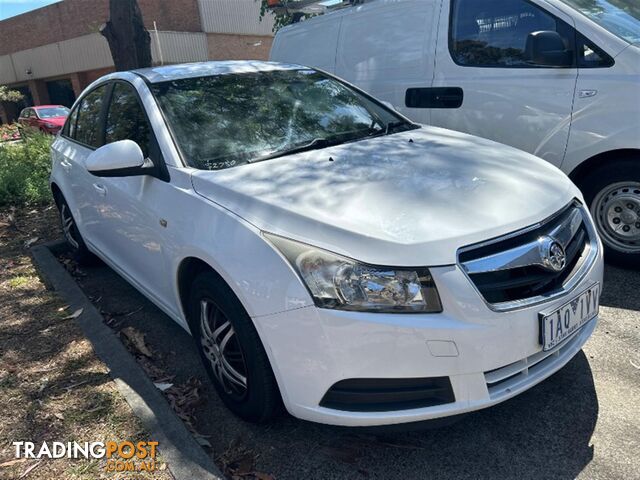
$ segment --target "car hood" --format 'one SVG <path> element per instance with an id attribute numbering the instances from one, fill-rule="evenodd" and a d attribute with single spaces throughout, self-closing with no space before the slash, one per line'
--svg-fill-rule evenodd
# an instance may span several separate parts
<path id="1" fill-rule="evenodd" d="M 371 264 L 405 266 L 456 264 L 458 248 L 505 234 L 536 223 L 555 213 L 581 194 L 560 170 L 538 158 L 507 146 L 457 132 L 431 127 L 415 130 L 288 156 L 219 171 L 194 171 L 192 177 L 193 187 L 197 193 L 229 210 L 262 230 L 324 248 Z"/>

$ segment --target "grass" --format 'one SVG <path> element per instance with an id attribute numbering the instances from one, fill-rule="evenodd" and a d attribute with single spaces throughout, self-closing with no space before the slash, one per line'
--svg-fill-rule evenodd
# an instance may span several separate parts
<path id="1" fill-rule="evenodd" d="M 0 465 L 14 459 L 13 441 L 79 441 L 138 441 L 151 440 L 116 388 L 105 365 L 95 355 L 91 346 L 73 320 L 63 318 L 71 313 L 63 301 L 41 283 L 32 264 L 25 242 L 36 237 L 44 239 L 59 237 L 55 208 L 49 206 L 38 209 L 0 210 L 0 403 L 2 410 L 0 417 Z M 0 466 L 0 479 L 104 479 L 132 478 L 132 473 L 104 472 L 104 460 L 80 460 L 64 458 L 44 461 L 31 460 L 7 466 Z M 135 472 L 135 479 L 151 478 L 166 480 L 173 478 L 167 469 L 151 473 Z M 20 476 L 37 464 L 24 478 Z"/>
<path id="2" fill-rule="evenodd" d="M 51 195 L 48 182 L 51 167 L 50 152 L 50 146 L 53 140 L 52 136 L 36 131 L 28 133 L 24 140 L 4 145 L 0 149 L 0 206 L 36 204 L 45 204 L 51 201 Z"/>

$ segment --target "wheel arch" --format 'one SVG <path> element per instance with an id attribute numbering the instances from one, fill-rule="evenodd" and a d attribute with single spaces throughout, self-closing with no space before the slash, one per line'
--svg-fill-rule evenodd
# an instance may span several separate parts
<path id="1" fill-rule="evenodd" d="M 606 151 L 593 156 L 577 165 L 569 174 L 570 179 L 577 185 L 582 188 L 582 184 L 589 174 L 607 164 L 626 159 L 628 159 L 634 155 L 637 155 L 640 163 L 640 149 L 629 148 L 631 149 L 619 149 Z"/>
<path id="2" fill-rule="evenodd" d="M 60 199 L 64 197 L 60 188 L 55 182 L 51 182 L 50 186 L 53 198 L 57 206 L 59 206 L 59 203 Z"/>
<path id="3" fill-rule="evenodd" d="M 194 278 L 201 273 L 208 271 L 214 274 L 218 280 L 228 286 L 235 296 L 237 301 L 245 308 L 242 302 L 232 287 L 212 265 L 206 261 L 196 256 L 188 256 L 181 260 L 177 270 L 176 277 L 177 293 L 179 301 L 179 305 L 182 311 L 183 316 L 193 336 L 194 328 L 193 321 L 188 314 L 189 305 L 188 307 L 190 293 Z"/>

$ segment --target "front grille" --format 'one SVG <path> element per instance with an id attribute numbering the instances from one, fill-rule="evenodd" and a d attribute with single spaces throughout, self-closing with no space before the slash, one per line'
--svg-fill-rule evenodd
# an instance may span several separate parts
<path id="1" fill-rule="evenodd" d="M 536 227 L 527 229 L 522 233 L 491 241 L 476 247 L 463 248 L 459 254 L 459 262 L 485 300 L 492 304 L 519 301 L 549 294 L 562 289 L 566 282 L 573 277 L 583 264 L 589 248 L 589 235 L 580 206 L 573 205 L 551 219 Z M 560 271 L 555 271 L 544 265 L 541 242 L 544 237 L 556 240 L 563 246 L 566 258 L 565 267 Z"/>
<path id="2" fill-rule="evenodd" d="M 356 412 L 381 412 L 396 411 L 428 407 L 454 402 L 454 396 L 449 377 L 432 377 L 430 378 L 391 379 L 351 379 L 339 381 L 330 388 L 320 402 L 320 406 L 337 410 Z"/>

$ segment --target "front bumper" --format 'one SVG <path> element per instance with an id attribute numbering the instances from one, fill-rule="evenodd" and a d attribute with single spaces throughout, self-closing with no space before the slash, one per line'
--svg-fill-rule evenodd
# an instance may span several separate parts
<path id="1" fill-rule="evenodd" d="M 329 424 L 349 426 L 374 426 L 419 421 L 459 414 L 491 406 L 514 396 L 537 384 L 561 368 L 579 351 L 595 329 L 598 319 L 594 318 L 553 351 L 541 353 L 538 313 L 559 308 L 570 298 L 597 282 L 602 282 L 603 272 L 602 256 L 600 252 L 596 260 L 578 284 L 569 292 L 548 302 L 508 312 L 492 312 L 457 265 L 430 269 L 443 302 L 443 314 L 385 314 L 352 312 L 305 307 L 276 314 L 256 317 L 254 321 L 269 356 L 287 409 L 292 415 L 302 419 Z M 320 406 L 323 397 L 333 384 L 346 379 L 399 379 L 449 377 L 455 400 L 446 404 L 404 410 L 365 412 L 339 410 Z M 488 383 L 487 372 L 515 372 L 508 380 L 495 384 Z"/>

